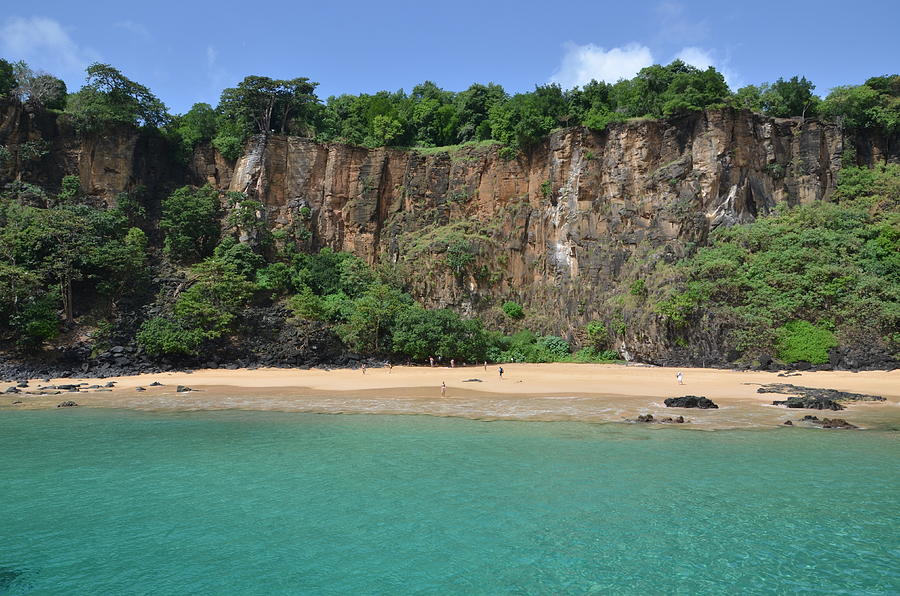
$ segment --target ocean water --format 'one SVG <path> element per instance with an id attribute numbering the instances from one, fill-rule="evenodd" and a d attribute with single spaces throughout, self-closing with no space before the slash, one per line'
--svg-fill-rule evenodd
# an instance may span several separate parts
<path id="1" fill-rule="evenodd" d="M 148 413 L 84 409 L 0 412 L 0 594 L 666 594 L 778 593 L 885 594 L 900 592 L 900 451 L 898 433 L 799 429 L 708 432 L 614 424 L 487 422 L 417 416 L 320 415 L 265 412 Z"/>

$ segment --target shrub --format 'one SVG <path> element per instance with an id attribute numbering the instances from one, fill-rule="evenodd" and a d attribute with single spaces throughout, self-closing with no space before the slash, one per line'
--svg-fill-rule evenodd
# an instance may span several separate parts
<path id="1" fill-rule="evenodd" d="M 647 293 L 646 282 L 642 279 L 638 279 L 633 282 L 630 287 L 630 294 L 641 298 L 646 297 Z"/>
<path id="2" fill-rule="evenodd" d="M 137 335 L 137 342 L 147 353 L 154 356 L 165 355 L 195 355 L 204 338 L 202 331 L 195 329 L 188 329 L 176 322 L 167 319 L 156 317 L 143 323 Z"/>
<path id="3" fill-rule="evenodd" d="M 609 336 L 609 332 L 606 326 L 601 321 L 591 321 L 585 328 L 586 333 L 591 346 L 598 348 L 603 346 L 608 342 Z"/>
<path id="4" fill-rule="evenodd" d="M 620 360 L 620 354 L 614 350 L 598 350 L 592 347 L 584 347 L 572 356 L 572 360 L 576 362 L 583 363 L 612 362 Z"/>
<path id="5" fill-rule="evenodd" d="M 777 356 L 783 361 L 789 363 L 804 361 L 814 364 L 823 364 L 829 361 L 829 349 L 838 345 L 833 332 L 823 327 L 814 325 L 806 321 L 794 321 L 777 328 Z"/>
<path id="6" fill-rule="evenodd" d="M 502 305 L 502 309 L 506 315 L 512 319 L 522 319 L 524 316 L 524 310 L 521 305 L 515 302 L 511 301 L 507 301 Z"/>
<path id="7" fill-rule="evenodd" d="M 80 180 L 77 175 L 65 175 L 61 182 L 61 189 L 57 196 L 58 201 L 62 203 L 67 203 L 72 201 L 78 197 L 81 193 Z"/>
<path id="8" fill-rule="evenodd" d="M 301 319 L 319 321 L 326 320 L 326 312 L 321 298 L 315 294 L 309 286 L 302 286 L 297 293 L 288 300 L 288 307 L 295 316 Z"/>
<path id="9" fill-rule="evenodd" d="M 57 336 L 59 329 L 59 317 L 57 311 L 58 295 L 53 294 L 30 300 L 19 313 L 11 317 L 11 324 L 18 334 L 17 344 L 28 350 L 35 350 L 45 342 Z"/>
<path id="10" fill-rule="evenodd" d="M 568 342 L 557 336 L 544 336 L 539 339 L 537 343 L 545 349 L 556 358 L 564 358 L 570 354 L 570 347 Z"/>
<path id="11" fill-rule="evenodd" d="M 257 271 L 255 280 L 258 287 L 262 289 L 271 291 L 282 294 L 289 292 L 293 286 L 293 280 L 294 272 L 287 264 L 278 262 L 279 263 L 273 263 Z"/>

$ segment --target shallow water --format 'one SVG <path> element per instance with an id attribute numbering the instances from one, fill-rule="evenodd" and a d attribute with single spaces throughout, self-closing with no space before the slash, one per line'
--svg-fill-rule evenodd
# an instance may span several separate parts
<path id="1" fill-rule="evenodd" d="M 330 594 L 513 594 L 796 592 L 872 594 L 900 592 L 900 542 L 896 524 L 900 508 L 900 445 L 897 433 L 790 429 L 702 432 L 612 424 L 597 425 L 569 422 L 489 422 L 414 416 L 341 416 L 267 412 L 189 412 L 157 413 L 80 409 L 0 413 L 0 594 L 277 593 Z"/>

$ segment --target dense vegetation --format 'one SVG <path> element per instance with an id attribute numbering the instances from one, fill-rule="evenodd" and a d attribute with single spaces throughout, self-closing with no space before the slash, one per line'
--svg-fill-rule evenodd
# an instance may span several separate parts
<path id="1" fill-rule="evenodd" d="M 828 362 L 828 350 L 839 342 L 885 345 L 896 355 L 900 349 L 900 165 L 882 165 L 872 169 L 851 167 L 843 168 L 832 202 L 777 209 L 776 213 L 750 224 L 715 230 L 708 245 L 678 265 L 676 274 L 685 282 L 663 292 L 654 308 L 678 327 L 685 327 L 702 314 L 734 321 L 733 348 L 752 357 L 771 353 L 786 362 L 806 361 L 816 364 Z"/>
<path id="2" fill-rule="evenodd" d="M 555 84 L 540 85 L 530 92 L 510 94 L 497 84 L 475 84 L 460 92 L 446 91 L 429 80 L 406 91 L 333 96 L 321 101 L 314 92 L 318 84 L 304 77 L 282 80 L 257 75 L 245 77 L 236 87 L 224 89 L 217 107 L 198 102 L 186 114 L 171 116 L 163 103 L 146 88 L 107 64 L 92 64 L 87 70 L 87 83 L 77 92 L 66 96 L 65 83 L 50 75 L 32 72 L 25 63 L 0 60 L 0 97 L 7 95 L 64 112 L 81 132 L 91 133 L 122 125 L 159 127 L 185 160 L 197 143 L 210 142 L 225 156 L 234 159 L 240 155 L 248 135 L 275 132 L 373 147 L 386 146 L 427 148 L 491 140 L 504 144 L 503 153 L 510 158 L 557 128 L 579 124 L 602 131 L 609 123 L 634 118 L 663 118 L 709 108 L 732 106 L 778 117 L 820 117 L 851 128 L 879 130 L 889 134 L 900 130 L 900 75 L 873 77 L 861 85 L 836 87 L 824 100 L 814 94 L 815 85 L 801 75 L 730 91 L 721 73 L 711 67 L 701 70 L 677 60 L 669 64 L 644 67 L 634 78 L 614 82 L 592 81 L 582 87 L 565 90 Z"/>

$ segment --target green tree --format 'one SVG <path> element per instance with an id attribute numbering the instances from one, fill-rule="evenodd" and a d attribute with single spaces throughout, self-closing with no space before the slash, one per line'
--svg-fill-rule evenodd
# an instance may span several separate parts
<path id="1" fill-rule="evenodd" d="M 162 202 L 162 216 L 160 220 L 160 228 L 164 233 L 164 250 L 169 257 L 179 261 L 190 261 L 199 259 L 210 254 L 218 239 L 220 231 L 219 227 L 220 207 L 218 192 L 208 184 L 198 189 L 188 186 L 180 187 Z"/>
<path id="2" fill-rule="evenodd" d="M 762 110 L 766 115 L 786 118 L 795 116 L 808 117 L 816 117 L 819 98 L 812 93 L 816 86 L 804 77 L 793 76 L 789 81 L 781 78 L 771 85 L 763 85 L 760 100 Z"/>
<path id="3" fill-rule="evenodd" d="M 234 266 L 216 259 L 207 259 L 191 268 L 192 285 L 179 295 L 174 307 L 175 318 L 186 328 L 201 330 L 207 339 L 216 339 L 231 330 L 233 322 L 251 298 L 254 287 Z"/>
<path id="4" fill-rule="evenodd" d="M 393 335 L 393 350 L 396 354 L 416 360 L 424 360 L 431 356 L 467 361 L 478 361 L 484 358 L 487 348 L 486 336 L 481 324 L 477 319 L 463 320 L 454 312 L 446 309 L 426 310 L 418 307 L 406 308 L 397 314 Z"/>
<path id="5" fill-rule="evenodd" d="M 189 154 L 200 143 L 210 142 L 215 136 L 217 131 L 217 115 L 215 111 L 208 103 L 196 103 L 184 114 L 173 119 L 173 127 L 180 140 L 183 150 Z"/>
<path id="6" fill-rule="evenodd" d="M 17 86 L 13 65 L 5 59 L 0 58 L 0 98 L 7 97 Z"/>
<path id="7" fill-rule="evenodd" d="M 111 65 L 95 63 L 87 68 L 86 84 L 76 93 L 69 98 L 67 110 L 79 131 L 96 133 L 118 126 L 131 126 L 144 125 L 154 127 L 161 127 L 169 121 L 170 117 L 164 104 L 144 86 L 129 79 Z"/>
<path id="8" fill-rule="evenodd" d="M 361 353 L 381 354 L 390 349 L 390 334 L 397 315 L 412 303 L 410 297 L 384 284 L 375 284 L 353 302 L 350 314 L 345 323 L 337 326 L 336 330 L 343 341 L 354 350 Z"/>

